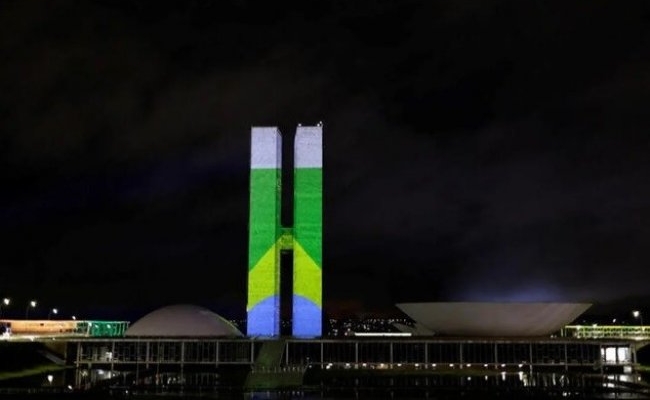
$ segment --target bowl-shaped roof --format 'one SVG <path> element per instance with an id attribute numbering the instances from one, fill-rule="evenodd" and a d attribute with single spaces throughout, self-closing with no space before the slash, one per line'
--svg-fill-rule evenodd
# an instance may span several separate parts
<path id="1" fill-rule="evenodd" d="M 125 333 L 125 336 L 173 337 L 186 337 L 190 336 L 199 337 L 239 337 L 244 335 L 231 323 L 217 314 L 207 309 L 193 305 L 173 305 L 158 309 L 146 315 L 131 325 Z"/>
<path id="2" fill-rule="evenodd" d="M 418 323 L 437 334 L 455 336 L 519 337 L 546 336 L 558 331 L 587 310 L 592 305 L 587 303 L 494 303 L 472 302 L 448 302 L 442 303 L 435 302 L 431 303 L 401 303 L 396 306 Z"/>

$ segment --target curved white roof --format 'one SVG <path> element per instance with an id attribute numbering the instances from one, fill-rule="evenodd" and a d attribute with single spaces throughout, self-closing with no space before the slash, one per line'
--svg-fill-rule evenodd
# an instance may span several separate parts
<path id="1" fill-rule="evenodd" d="M 418 323 L 437 334 L 459 336 L 491 336 L 516 337 L 547 336 L 559 330 L 574 320 L 592 305 L 587 303 L 493 303 L 471 302 L 458 302 L 440 303 L 401 303 L 396 306 Z"/>
<path id="2" fill-rule="evenodd" d="M 244 335 L 231 323 L 217 314 L 207 309 L 193 305 L 173 305 L 158 309 L 146 315 L 131 325 L 125 333 L 125 336 L 154 336 L 158 337 L 162 336 L 166 337 L 181 336 L 210 337 L 214 336 L 239 337 Z"/>

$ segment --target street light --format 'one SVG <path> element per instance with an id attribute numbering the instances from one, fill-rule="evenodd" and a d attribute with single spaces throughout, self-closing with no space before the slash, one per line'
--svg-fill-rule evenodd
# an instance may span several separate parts
<path id="1" fill-rule="evenodd" d="M 8 298 L 3 298 L 2 303 L 0 306 L 0 317 L 2 313 L 2 306 L 8 306 L 10 303 L 10 299 Z"/>
<path id="2" fill-rule="evenodd" d="M 641 312 L 637 310 L 633 310 L 632 313 L 633 317 L 636 318 L 640 319 L 641 326 L 644 326 L 643 319 Z"/>
<path id="3" fill-rule="evenodd" d="M 25 319 L 28 319 L 28 315 L 30 307 L 31 308 L 35 308 L 37 304 L 38 303 L 34 300 L 31 300 L 28 304 L 26 308 L 25 317 Z"/>
<path id="4" fill-rule="evenodd" d="M 56 308 L 52 308 L 54 309 L 51 309 L 48 313 L 47 319 L 49 320 L 50 319 L 52 314 L 57 315 L 58 313 L 58 309 Z"/>

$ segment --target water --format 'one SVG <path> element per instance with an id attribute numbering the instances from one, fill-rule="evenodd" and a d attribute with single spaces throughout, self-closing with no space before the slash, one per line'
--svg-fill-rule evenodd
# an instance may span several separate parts
<path id="1" fill-rule="evenodd" d="M 242 382 L 235 379 L 227 381 L 217 373 L 167 373 L 141 378 L 136 382 L 132 374 L 68 370 L 55 373 L 38 375 L 1 383 L 0 396 L 10 394 L 15 397 L 68 398 L 110 399 L 118 398 L 149 399 L 173 399 L 272 400 L 286 399 L 292 400 L 391 399 L 421 399 L 442 400 L 465 399 L 554 399 L 563 398 L 586 399 L 649 399 L 650 394 L 647 378 L 637 374 L 602 375 L 586 374 L 538 373 L 533 374 L 517 373 L 463 376 L 447 374 L 431 374 L 424 376 L 376 376 L 347 375 L 311 377 L 300 390 L 241 390 Z M 80 374 L 84 374 L 88 384 L 91 378 L 95 380 L 94 385 L 74 386 L 80 383 Z"/>

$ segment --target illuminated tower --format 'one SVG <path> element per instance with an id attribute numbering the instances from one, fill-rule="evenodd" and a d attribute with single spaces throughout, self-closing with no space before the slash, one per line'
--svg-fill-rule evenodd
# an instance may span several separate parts
<path id="1" fill-rule="evenodd" d="M 265 128 L 253 127 L 251 134 L 250 206 L 249 233 L 248 288 L 247 311 L 247 331 L 249 336 L 279 336 L 280 318 L 280 250 L 282 229 L 280 221 L 281 201 L 281 170 L 282 166 L 281 153 L 281 137 L 278 128 Z"/>
<path id="2" fill-rule="evenodd" d="M 322 332 L 322 182 L 322 125 L 313 127 L 298 127 L 295 138 L 294 146 L 294 208 L 293 249 L 293 290 L 292 307 L 293 311 L 292 328 L 293 336 L 320 336 Z"/>
<path id="3" fill-rule="evenodd" d="M 282 250 L 293 250 L 293 294 L 292 299 L 293 335 L 300 337 L 313 337 L 322 335 L 322 126 L 297 127 L 294 145 L 294 228 L 282 227 L 280 222 L 281 200 L 281 136 L 277 127 L 253 127 L 251 135 L 251 163 L 250 204 L 247 332 L 249 336 L 276 336 L 280 334 L 280 254 Z"/>

